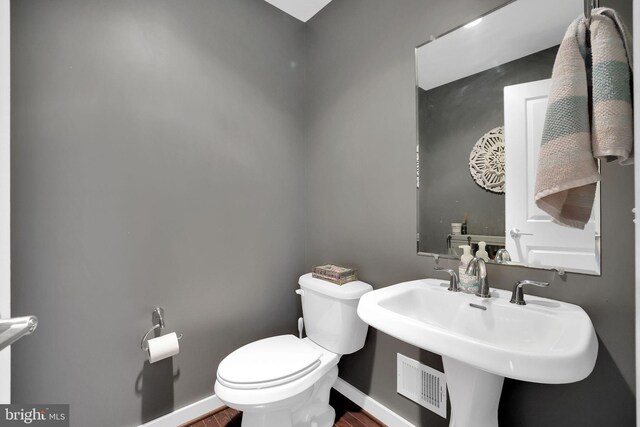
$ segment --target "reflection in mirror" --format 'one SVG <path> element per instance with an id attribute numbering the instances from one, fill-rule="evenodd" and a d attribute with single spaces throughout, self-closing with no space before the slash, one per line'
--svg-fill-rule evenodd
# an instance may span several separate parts
<path id="1" fill-rule="evenodd" d="M 550 78 L 558 47 L 569 24 L 583 12 L 583 0 L 515 0 L 468 24 L 453 30 L 416 48 L 418 147 L 418 253 L 459 258 L 462 254 L 461 245 L 471 245 L 473 254 L 484 257 L 491 262 L 599 274 L 600 266 L 599 231 L 599 193 L 592 218 L 583 231 L 557 225 L 535 205 L 533 195 L 537 164 L 537 157 L 545 117 Z"/>

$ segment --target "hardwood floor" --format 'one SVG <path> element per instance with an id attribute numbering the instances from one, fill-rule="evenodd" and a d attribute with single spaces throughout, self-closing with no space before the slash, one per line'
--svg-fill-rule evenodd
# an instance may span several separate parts
<path id="1" fill-rule="evenodd" d="M 332 389 L 331 394 L 330 402 L 336 411 L 336 421 L 333 427 L 386 427 L 372 418 L 364 412 L 356 405 Z M 183 427 L 241 427 L 242 413 L 230 408 L 226 408 L 194 423 Z"/>
<path id="2" fill-rule="evenodd" d="M 239 412 L 231 408 L 227 408 L 215 413 L 204 419 L 200 421 L 185 427 L 241 427 L 242 413 Z"/>

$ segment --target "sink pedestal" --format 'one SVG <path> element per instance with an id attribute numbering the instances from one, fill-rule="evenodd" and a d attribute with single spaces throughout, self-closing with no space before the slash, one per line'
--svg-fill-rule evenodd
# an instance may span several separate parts
<path id="1" fill-rule="evenodd" d="M 498 427 L 498 408 L 504 377 L 486 372 L 452 358 L 442 356 L 444 368 L 451 405 L 451 416 L 450 427 Z"/>

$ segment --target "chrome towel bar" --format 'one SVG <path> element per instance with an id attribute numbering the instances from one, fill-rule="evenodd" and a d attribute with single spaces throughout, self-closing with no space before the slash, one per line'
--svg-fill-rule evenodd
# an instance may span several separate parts
<path id="1" fill-rule="evenodd" d="M 599 7 L 599 0 L 584 0 L 584 16 L 587 20 L 591 19 L 591 14 L 592 10 Z"/>
<path id="2" fill-rule="evenodd" d="M 38 320 L 36 316 L 25 316 L 21 317 L 4 319 L 0 319 L 0 350 L 1 350 L 9 346 L 21 338 L 34 332 L 38 324 Z"/>

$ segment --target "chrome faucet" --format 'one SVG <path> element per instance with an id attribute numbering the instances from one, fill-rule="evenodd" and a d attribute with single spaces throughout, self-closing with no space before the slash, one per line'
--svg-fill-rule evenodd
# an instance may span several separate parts
<path id="1" fill-rule="evenodd" d="M 459 282 L 458 277 L 455 272 L 454 270 L 436 266 L 433 270 L 440 271 L 444 271 L 450 274 L 450 282 L 449 286 L 448 291 L 456 292 L 460 292 L 459 286 Z"/>
<path id="2" fill-rule="evenodd" d="M 469 263 L 466 270 L 466 274 L 472 275 L 476 275 L 477 279 L 480 284 L 479 290 L 475 295 L 484 298 L 491 298 L 490 289 L 487 277 L 486 263 L 483 258 L 474 257 Z"/>
<path id="3" fill-rule="evenodd" d="M 527 305 L 524 299 L 524 295 L 523 286 L 528 285 L 532 285 L 540 287 L 548 287 L 550 283 L 544 282 L 540 282 L 529 280 L 523 280 L 516 282 L 513 288 L 512 295 L 510 302 L 511 303 L 519 305 Z"/>
<path id="4" fill-rule="evenodd" d="M 511 261 L 511 258 L 509 252 L 504 248 L 500 248 L 497 252 L 495 256 L 495 262 L 499 264 L 506 264 Z"/>

